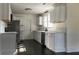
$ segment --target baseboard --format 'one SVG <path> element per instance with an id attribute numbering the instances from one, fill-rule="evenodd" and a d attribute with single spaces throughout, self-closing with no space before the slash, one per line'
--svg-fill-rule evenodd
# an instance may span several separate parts
<path id="1" fill-rule="evenodd" d="M 57 52 L 53 51 L 46 46 L 47 49 L 54 53 L 55 53 Z"/>
<path id="2" fill-rule="evenodd" d="M 78 51 L 74 52 L 65 52 L 68 53 L 79 53 L 79 51 L 77 52 Z"/>
<path id="3" fill-rule="evenodd" d="M 68 48 L 66 52 L 69 53 L 79 52 L 79 48 Z"/>
<path id="4" fill-rule="evenodd" d="M 45 47 L 56 55 L 66 55 L 68 53 L 64 52 L 57 52 L 53 51 L 47 47 Z"/>
<path id="5" fill-rule="evenodd" d="M 53 51 L 47 47 L 45 47 L 54 53 L 56 54 L 54 55 L 65 55 L 68 54 L 64 51 L 65 52 L 57 52 L 53 50 Z"/>

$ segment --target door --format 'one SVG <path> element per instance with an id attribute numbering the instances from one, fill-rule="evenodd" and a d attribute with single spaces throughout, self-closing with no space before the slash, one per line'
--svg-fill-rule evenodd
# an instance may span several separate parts
<path id="1" fill-rule="evenodd" d="M 23 16 L 25 15 L 17 17 L 18 19 L 19 21 L 20 19 L 20 39 L 22 40 L 27 39 L 31 39 L 32 38 L 31 35 L 32 37 L 31 32 L 31 19 L 30 21 L 29 16 Z"/>

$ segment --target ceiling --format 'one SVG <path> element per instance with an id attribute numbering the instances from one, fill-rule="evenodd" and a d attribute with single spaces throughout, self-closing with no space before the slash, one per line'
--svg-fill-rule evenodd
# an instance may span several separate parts
<path id="1" fill-rule="evenodd" d="M 54 7 L 53 8 L 53 3 L 45 3 L 43 6 L 43 3 L 12 3 L 11 5 L 12 11 L 13 13 L 20 14 L 24 14 L 28 13 L 37 14 L 44 13 L 45 11 L 49 11 L 53 9 Z M 25 10 L 25 8 L 31 8 L 33 10 Z"/>

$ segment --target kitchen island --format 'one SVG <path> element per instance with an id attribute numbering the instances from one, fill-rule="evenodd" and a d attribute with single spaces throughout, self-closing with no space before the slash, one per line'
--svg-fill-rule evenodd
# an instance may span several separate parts
<path id="1" fill-rule="evenodd" d="M 13 55 L 16 50 L 16 36 L 17 32 L 3 32 L 5 33 L 0 33 L 0 55 Z"/>

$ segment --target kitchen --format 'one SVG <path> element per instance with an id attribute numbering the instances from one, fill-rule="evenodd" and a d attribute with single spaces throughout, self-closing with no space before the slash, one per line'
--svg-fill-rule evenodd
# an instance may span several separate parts
<path id="1" fill-rule="evenodd" d="M 23 5 L 25 4 L 12 4 L 13 9 L 12 9 L 14 13 L 15 18 L 14 16 L 14 18 L 21 21 L 21 23 L 19 24 L 24 25 L 20 27 L 23 27 L 20 29 L 25 31 L 24 34 L 23 32 L 19 32 L 22 33 L 21 35 L 20 38 L 21 36 L 21 40 L 25 40 L 26 39 L 27 40 L 28 38 L 28 40 L 32 39 L 36 40 L 39 44 L 40 43 L 44 45 L 49 49 L 56 52 L 65 52 L 65 11 L 66 13 L 65 8 L 66 4 L 58 4 L 60 5 L 56 4 L 51 4 L 53 3 L 50 4 L 46 4 L 44 5 L 40 3 L 36 3 L 38 4 L 27 4 Z M 31 8 L 33 9 L 34 8 L 38 8 L 39 12 L 38 10 L 38 13 L 34 14 L 33 13 L 34 10 L 29 9 Z M 27 14 L 26 15 L 24 14 L 18 14 L 23 12 L 24 11 L 19 11 L 22 9 L 26 9 L 26 10 L 25 10 Z M 20 6 L 20 8 L 14 9 L 18 6 Z M 28 11 L 25 7 L 27 7 L 29 10 Z M 27 25 L 26 26 L 26 21 L 28 21 Z M 53 20 L 54 21 L 51 20 L 52 18 Z M 26 5 L 27 5 L 28 6 L 24 6 Z M 55 8 L 56 10 L 53 9 Z M 35 10 L 36 11 L 37 11 L 37 9 Z M 55 12 L 54 14 L 52 13 Z M 55 7 L 53 7 L 54 5 Z M 36 15 L 36 19 L 35 17 Z M 44 34 L 45 32 L 45 36 Z M 46 10 L 43 10 L 44 9 Z M 61 12 L 63 13 L 60 13 Z M 31 14 L 28 14 L 29 13 Z M 56 18 L 58 19 L 55 19 Z M 23 36 L 22 35 L 23 34 Z"/>
<path id="2" fill-rule="evenodd" d="M 78 50 L 78 45 L 77 45 L 78 43 L 76 45 L 74 40 L 76 37 L 76 42 L 78 42 L 78 38 L 78 34 L 76 29 L 78 29 L 78 26 L 75 26 L 78 24 L 78 20 L 74 20 L 74 18 L 78 18 L 78 16 L 74 16 L 72 15 L 78 15 L 78 10 L 75 11 L 77 11 L 76 14 L 73 14 L 76 12 L 72 10 L 75 9 L 73 8 L 78 9 L 78 4 L 74 4 L 60 3 L 0 3 L 0 16 L 1 14 L 0 19 L 1 19 L 0 22 L 0 27 L 1 41 L 0 45 L 1 43 L 0 49 L 1 47 L 1 54 L 14 54 L 15 51 L 16 53 L 16 49 L 21 49 L 17 47 L 21 44 L 22 45 L 21 48 L 24 41 L 26 46 L 26 44 L 28 45 L 26 48 L 26 52 L 29 51 L 29 50 L 31 51 L 28 54 L 28 55 L 32 53 L 31 52 L 35 53 L 36 52 L 32 51 L 30 49 L 28 50 L 28 47 L 30 47 L 30 44 L 31 44 L 31 46 L 32 50 L 36 50 L 35 49 L 32 45 L 34 45 L 32 43 L 29 44 L 28 43 L 28 42 L 33 41 L 37 42 L 39 44 L 46 49 L 50 50 L 52 54 L 54 51 L 55 55 L 57 53 L 66 53 L 77 52 Z M 51 54 L 47 52 L 48 56 L 49 55 Z M 37 53 L 33 55 L 39 54 L 40 53 Z M 37 49 L 39 48 L 37 47 L 35 48 Z M 74 21 L 70 20 L 73 19 Z M 37 52 L 40 51 L 39 49 Z M 73 22 L 75 21 L 76 23 Z M 6 39 L 7 37 L 7 41 Z M 71 17 L 73 18 L 70 18 Z M 11 39 L 13 40 L 10 40 Z"/>

